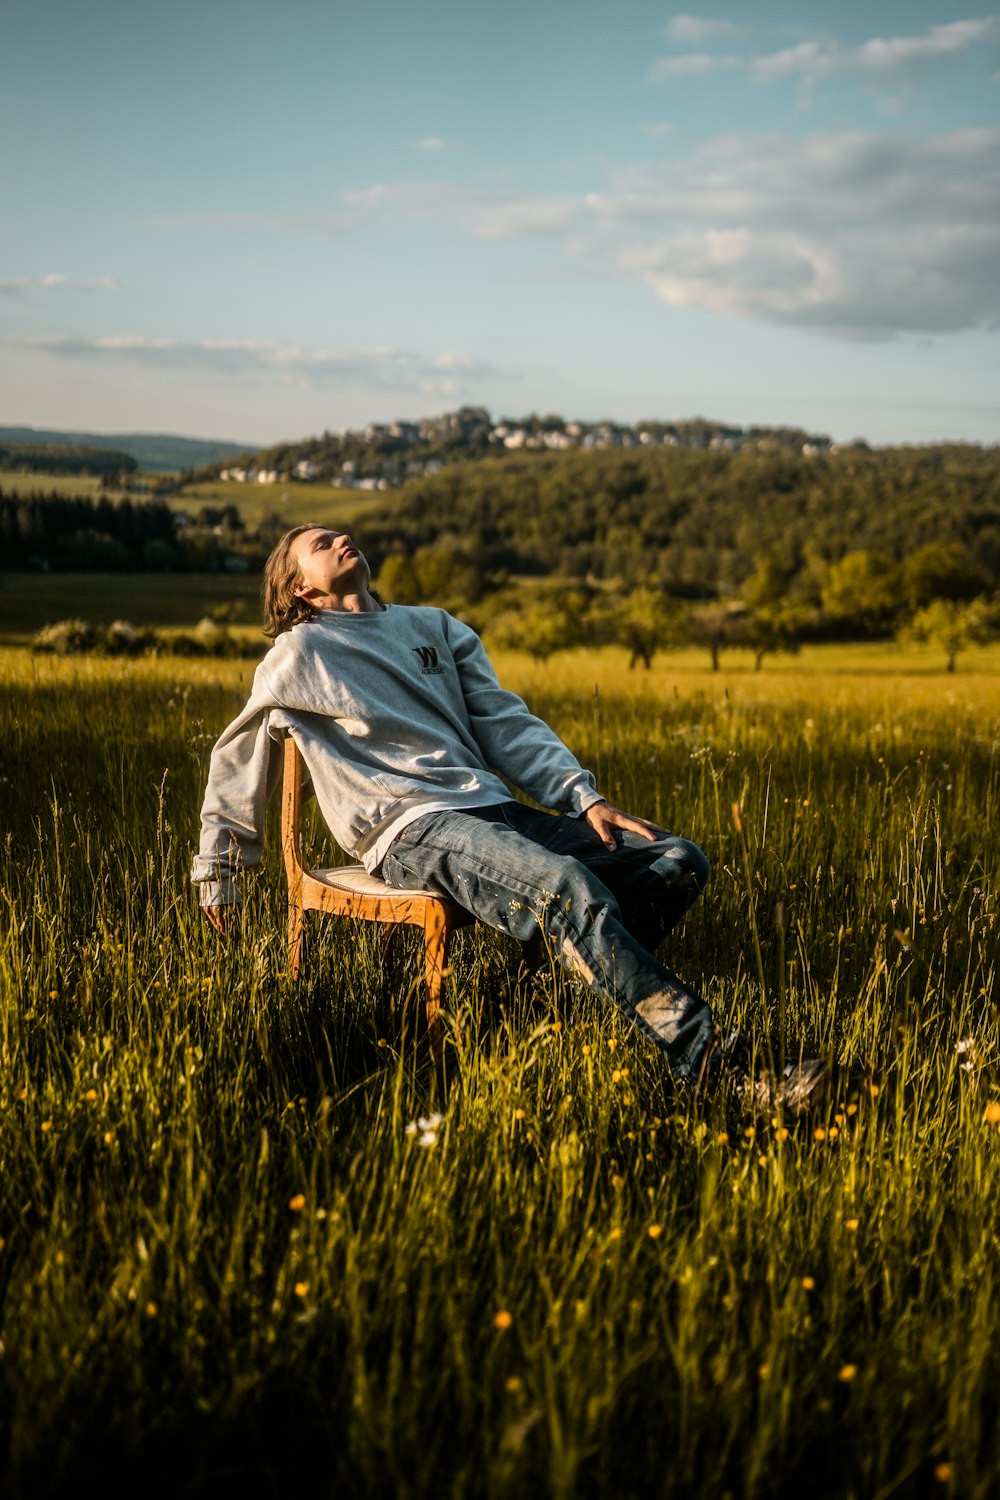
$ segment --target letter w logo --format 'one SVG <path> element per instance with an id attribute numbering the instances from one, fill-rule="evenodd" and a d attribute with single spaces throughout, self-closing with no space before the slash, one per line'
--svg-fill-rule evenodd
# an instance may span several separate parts
<path id="1" fill-rule="evenodd" d="M 420 673 L 425 674 L 440 675 L 444 671 L 438 664 L 437 652 L 436 648 L 429 646 L 420 646 L 411 649 L 417 654 L 420 660 Z"/>

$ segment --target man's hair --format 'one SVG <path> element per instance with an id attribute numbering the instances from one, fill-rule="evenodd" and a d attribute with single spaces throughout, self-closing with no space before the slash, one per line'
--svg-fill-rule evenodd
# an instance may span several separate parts
<path id="1" fill-rule="evenodd" d="M 314 620 L 319 612 L 305 600 L 297 596 L 294 591 L 299 581 L 299 571 L 291 552 L 292 543 L 307 530 L 322 529 L 321 523 L 305 523 L 290 530 L 281 537 L 268 558 L 263 571 L 262 600 L 265 620 L 264 634 L 272 640 L 301 621 Z"/>
<path id="2" fill-rule="evenodd" d="M 283 535 L 272 551 L 264 567 L 262 587 L 262 600 L 265 620 L 264 635 L 273 640 L 299 623 L 316 619 L 320 611 L 294 593 L 299 580 L 299 571 L 291 552 L 292 545 L 299 536 L 308 531 L 328 529 L 324 523 L 308 522 L 293 528 Z M 369 588 L 369 593 L 381 604 L 383 600 L 376 590 Z"/>

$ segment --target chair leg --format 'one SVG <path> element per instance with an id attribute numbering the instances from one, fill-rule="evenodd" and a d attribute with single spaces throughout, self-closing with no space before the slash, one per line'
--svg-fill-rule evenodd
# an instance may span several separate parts
<path id="1" fill-rule="evenodd" d="M 450 933 L 446 914 L 440 906 L 433 905 L 429 908 L 425 921 L 425 967 L 427 994 L 426 1011 L 431 1055 L 440 1074 L 443 1061 L 440 1011 L 448 944 Z"/>
<path id="2" fill-rule="evenodd" d="M 303 910 L 299 901 L 290 898 L 288 920 L 288 942 L 289 966 L 292 979 L 297 980 L 299 976 L 301 962 L 303 935 Z"/>

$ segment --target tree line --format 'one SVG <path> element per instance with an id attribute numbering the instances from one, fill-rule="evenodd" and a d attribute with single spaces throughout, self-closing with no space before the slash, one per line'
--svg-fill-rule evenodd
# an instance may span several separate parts
<path id="1" fill-rule="evenodd" d="M 0 441 L 0 471 L 15 470 L 55 474 L 95 476 L 105 480 L 115 480 L 133 475 L 138 469 L 137 459 L 125 451 L 68 443 L 27 443 Z"/>
<path id="2" fill-rule="evenodd" d="M 437 602 L 459 609 L 501 643 L 524 648 L 541 659 L 567 646 L 613 640 L 629 649 L 631 664 L 649 666 L 657 650 L 684 642 L 702 645 L 717 668 L 723 650 L 750 650 L 757 665 L 771 652 L 797 649 L 801 641 L 900 637 L 935 640 L 953 670 L 958 652 L 995 633 L 1000 562 L 1000 457 L 996 450 L 952 444 L 928 449 L 864 450 L 809 456 L 785 452 L 614 454 L 534 456 L 448 470 L 410 489 L 390 516 L 373 514 L 360 539 L 379 564 L 379 586 L 388 597 L 404 602 Z M 535 576 L 532 590 L 511 588 L 512 576 Z"/>
<path id="3" fill-rule="evenodd" d="M 259 571 L 283 526 L 279 517 L 268 517 L 248 531 L 236 506 L 204 507 L 192 517 L 176 513 L 163 500 L 98 497 L 69 497 L 58 492 L 13 495 L 0 492 L 0 560 L 4 567 L 68 571 L 212 571 L 235 566 L 248 571 Z"/>
<path id="4" fill-rule="evenodd" d="M 707 598 L 737 593 L 764 558 L 780 572 L 786 591 L 815 592 L 815 580 L 849 552 L 863 550 L 899 566 L 917 548 L 932 543 L 962 547 L 988 589 L 1000 580 L 1000 450 L 959 445 L 873 450 L 855 447 L 833 454 L 801 455 L 789 451 L 699 452 L 681 450 L 518 455 L 453 466 L 403 490 L 390 511 L 374 506 L 363 537 L 372 553 L 410 555 L 420 546 L 445 543 L 460 547 L 479 570 L 638 582 L 655 579 L 678 597 Z"/>

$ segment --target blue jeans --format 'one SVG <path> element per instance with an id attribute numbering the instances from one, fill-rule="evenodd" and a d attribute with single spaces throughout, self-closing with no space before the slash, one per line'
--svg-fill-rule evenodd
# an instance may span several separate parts
<path id="1" fill-rule="evenodd" d="M 431 813 L 409 825 L 392 844 L 382 866 L 382 877 L 396 889 L 428 888 L 446 895 L 483 922 L 528 944 L 540 935 L 555 956 L 598 995 L 615 1003 L 665 1054 L 674 1076 L 695 1079 L 713 1029 L 710 1010 L 704 1000 L 654 957 L 653 951 L 705 888 L 710 872 L 708 860 L 696 845 L 669 834 L 653 842 L 619 829 L 617 850 L 611 851 L 585 820 L 543 813 L 512 801 L 488 808 Z"/>

